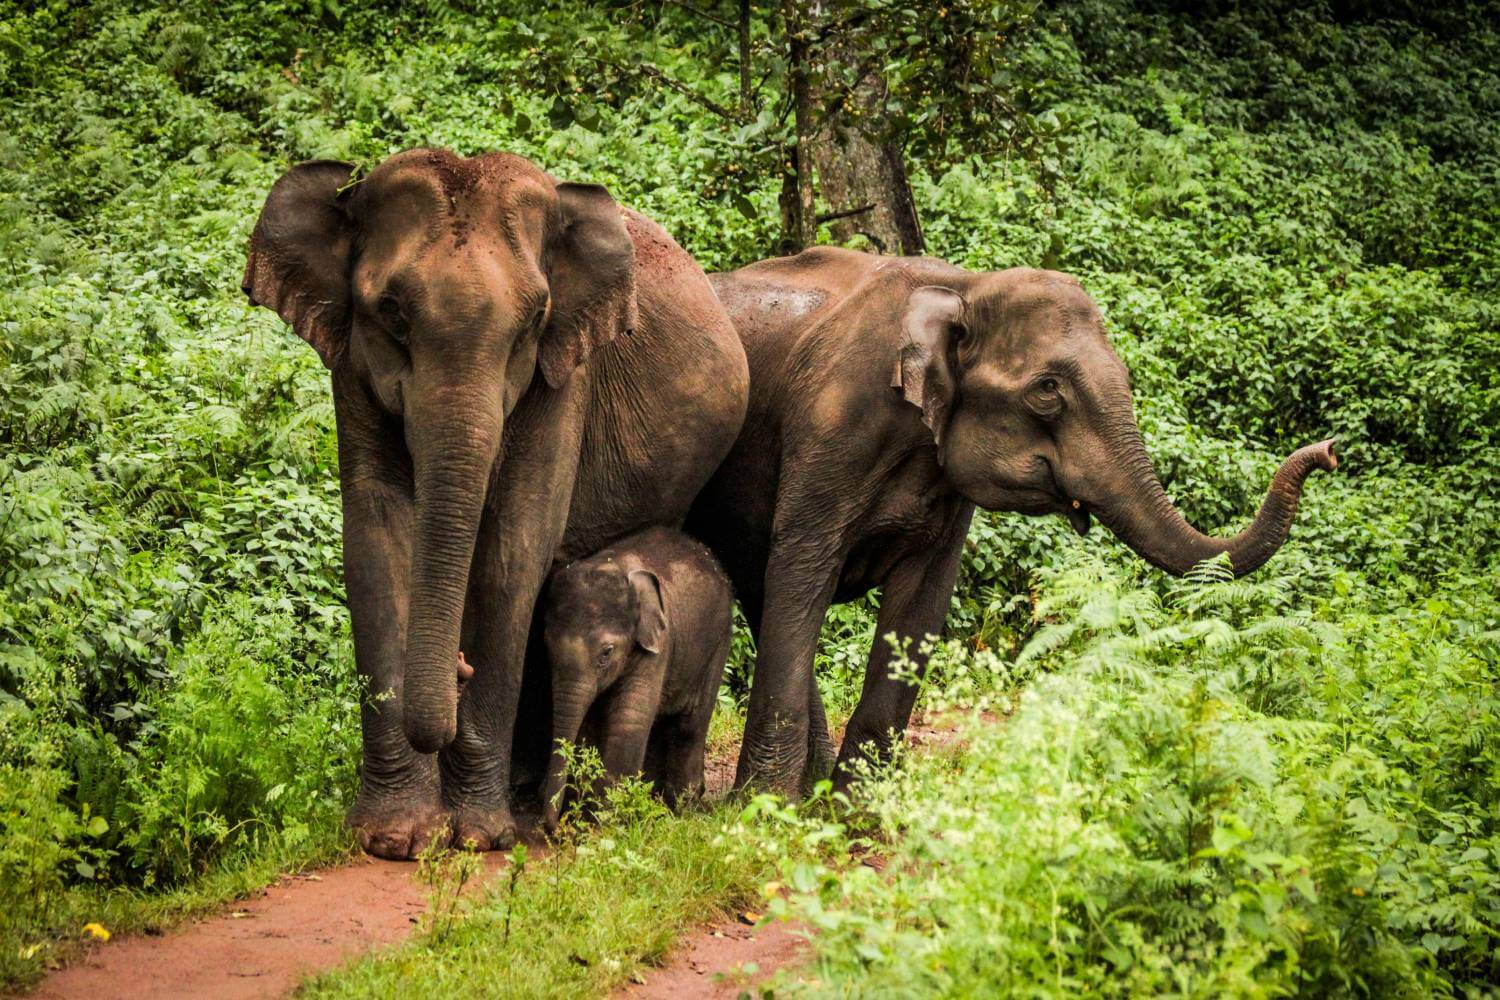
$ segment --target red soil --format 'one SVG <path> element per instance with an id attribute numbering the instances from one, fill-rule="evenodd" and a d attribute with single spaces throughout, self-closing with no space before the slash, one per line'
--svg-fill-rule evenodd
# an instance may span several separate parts
<path id="1" fill-rule="evenodd" d="M 643 973 L 643 983 L 629 986 L 617 992 L 615 997 L 630 1000 L 683 1000 L 687 998 L 735 998 L 767 979 L 780 969 L 797 965 L 806 960 L 810 946 L 805 934 L 785 924 L 775 924 L 754 928 L 737 921 L 726 921 L 703 928 L 681 942 L 666 966 Z"/>
<path id="2" fill-rule="evenodd" d="M 84 958 L 47 978 L 33 994 L 33 998 L 164 998 L 213 997 L 219 1000 L 285 995 L 307 973 L 335 967 L 371 949 L 405 939 L 426 907 L 424 888 L 415 879 L 416 865 L 363 858 L 347 865 L 283 879 L 252 899 L 239 902 L 227 913 L 205 918 L 159 936 L 132 936 L 93 946 Z M 491 873 L 503 863 L 503 854 L 486 855 L 486 867 Z"/>

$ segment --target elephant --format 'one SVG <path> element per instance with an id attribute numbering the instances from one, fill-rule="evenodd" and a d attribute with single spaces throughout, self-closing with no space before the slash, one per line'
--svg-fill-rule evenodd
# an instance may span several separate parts
<path id="1" fill-rule="evenodd" d="M 1099 310 L 1075 278 L 1052 271 L 1020 268 L 977 274 L 931 258 L 891 258 L 824 246 L 710 277 L 744 342 L 751 372 L 751 403 L 740 437 L 688 515 L 688 529 L 712 547 L 727 570 L 756 635 L 758 651 L 736 780 L 794 793 L 833 767 L 836 787 L 846 787 L 859 759 L 883 759 L 909 720 L 917 689 L 890 676 L 891 648 L 878 640 L 870 653 L 861 693 L 836 761 L 811 667 L 827 607 L 881 587 L 877 633 L 911 645 L 919 671 L 923 637 L 941 634 L 973 509 L 1064 515 L 1081 535 L 1096 517 L 1150 564 L 1180 575 L 1204 559 L 1226 552 L 1237 575 L 1250 572 L 1266 561 L 1288 537 L 1304 481 L 1314 469 L 1336 467 L 1332 440 L 1299 449 L 1282 464 L 1252 525 L 1231 539 L 1201 535 L 1180 516 L 1158 481 L 1134 419 L 1129 374 L 1106 339 Z"/>
<path id="2" fill-rule="evenodd" d="M 567 764 L 560 744 L 577 742 L 588 721 L 608 779 L 643 773 L 670 807 L 703 793 L 706 741 L 731 641 L 733 599 L 728 579 L 705 546 L 672 529 L 649 528 L 584 559 L 553 571 L 541 610 L 551 680 L 553 749 L 543 796 L 543 823 L 549 831 L 556 829 Z"/>
<path id="3" fill-rule="evenodd" d="M 252 303 L 270 307 L 314 348 L 331 373 L 342 497 L 344 573 L 358 670 L 371 694 L 362 709 L 362 785 L 347 820 L 366 852 L 390 858 L 411 858 L 445 826 L 455 843 L 500 850 L 513 842 L 512 746 L 534 606 L 554 562 L 582 556 L 646 526 L 680 524 L 696 494 L 735 440 L 747 408 L 748 376 L 743 348 L 700 267 L 653 221 L 619 205 L 601 185 L 560 182 L 524 158 L 500 152 L 467 158 L 439 148 L 396 153 L 360 177 L 347 162 L 315 161 L 294 166 L 272 186 L 252 235 L 243 286 Z"/>

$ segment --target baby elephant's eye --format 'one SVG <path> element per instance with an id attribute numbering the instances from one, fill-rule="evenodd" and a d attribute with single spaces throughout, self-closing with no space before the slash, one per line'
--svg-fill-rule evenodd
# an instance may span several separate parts
<path id="1" fill-rule="evenodd" d="M 599 659 L 602 662 L 607 661 L 613 652 L 615 648 L 614 644 L 610 643 L 606 643 L 600 648 Z"/>

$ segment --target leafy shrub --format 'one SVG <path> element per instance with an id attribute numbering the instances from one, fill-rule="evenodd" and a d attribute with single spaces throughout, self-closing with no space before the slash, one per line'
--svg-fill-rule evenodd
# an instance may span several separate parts
<path id="1" fill-rule="evenodd" d="M 351 670 L 311 673 L 289 658 L 298 625 L 289 615 L 261 618 L 252 603 L 241 598 L 217 613 L 169 664 L 173 682 L 152 705 L 156 732 L 125 784 L 122 849 L 145 883 L 184 879 L 230 851 L 261 851 L 276 838 L 292 846 L 312 837 L 314 828 L 337 828 L 352 801 L 354 766 L 359 754 L 357 698 Z"/>
<path id="2" fill-rule="evenodd" d="M 1426 994 L 1452 982 L 1477 991 L 1494 979 L 1500 919 L 1500 755 L 1488 736 L 1500 721 L 1500 656 L 1494 633 L 1478 634 L 1465 619 L 1500 612 L 1489 595 L 1447 595 L 1411 612 L 1353 616 L 1337 624 L 1290 608 L 1284 584 L 1220 583 L 1179 587 L 1169 601 L 1128 585 L 1100 563 L 1044 573 L 1036 612 L 1043 625 L 1015 663 L 1044 669 L 1020 694 L 1018 711 L 1002 726 L 971 725 L 960 757 L 926 757 L 863 787 L 859 800 L 878 826 L 886 861 L 881 875 L 863 866 L 833 869 L 793 863 L 787 911 L 817 928 L 817 978 L 832 992 L 925 994 L 1128 995 L 1169 992 Z"/>

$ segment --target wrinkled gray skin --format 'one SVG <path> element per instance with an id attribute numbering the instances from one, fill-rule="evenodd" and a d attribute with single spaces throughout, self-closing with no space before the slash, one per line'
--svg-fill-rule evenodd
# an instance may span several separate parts
<path id="1" fill-rule="evenodd" d="M 706 547 L 674 530 L 653 528 L 624 540 L 594 555 L 553 572 L 544 600 L 544 633 L 551 674 L 553 751 L 544 792 L 543 820 L 549 831 L 556 828 L 567 766 L 558 743 L 578 743 L 582 730 L 599 749 L 606 774 L 610 779 L 642 772 L 670 806 L 703 793 L 705 744 L 730 644 L 732 597 L 728 581 Z"/>
<path id="2" fill-rule="evenodd" d="M 730 576 L 758 639 L 758 655 L 737 779 L 794 791 L 832 764 L 832 748 L 812 672 L 814 650 L 828 605 L 882 587 L 877 636 L 893 632 L 913 649 L 943 626 L 973 508 L 1066 516 L 1081 534 L 1095 516 L 1151 564 L 1178 575 L 1218 553 L 1227 553 L 1238 575 L 1263 564 L 1287 538 L 1305 477 L 1314 469 L 1336 466 L 1330 441 L 1300 449 L 1281 466 L 1253 524 L 1232 539 L 1207 538 L 1188 525 L 1163 493 L 1135 424 L 1128 373 L 1106 340 L 1098 310 L 1073 277 L 1029 268 L 974 274 L 932 259 L 879 257 L 833 248 L 820 248 L 711 278 L 746 345 L 753 395 L 740 439 L 695 505 L 687 527 L 713 547 Z M 881 638 L 871 651 L 860 702 L 847 727 L 835 777 L 845 783 L 856 759 L 883 756 L 908 721 L 916 689 L 889 677 L 890 646 Z"/>
<path id="3" fill-rule="evenodd" d="M 530 622 L 538 594 L 554 561 L 580 556 L 651 524 L 678 524 L 704 481 L 731 445 L 743 419 L 748 389 L 744 351 L 701 270 L 656 224 L 619 206 L 597 185 L 560 183 L 523 159 L 501 153 L 466 159 L 438 149 L 395 154 L 354 185 L 349 164 L 315 161 L 294 167 L 273 186 L 254 232 L 243 286 L 253 302 L 271 307 L 316 349 L 331 372 L 339 439 L 346 579 L 358 668 L 375 696 L 364 706 L 362 788 L 349 819 L 366 851 L 385 857 L 411 857 L 446 823 L 456 843 L 503 849 L 515 839 L 510 800 L 512 742 Z M 460 696 L 460 648 L 473 671 Z"/>

